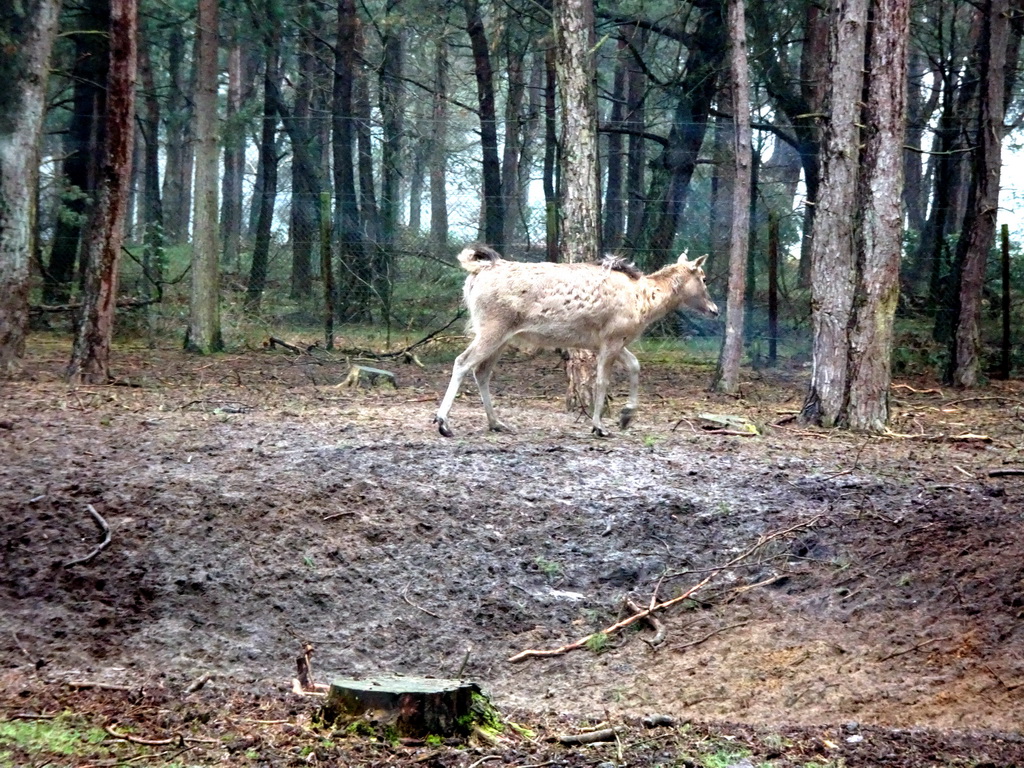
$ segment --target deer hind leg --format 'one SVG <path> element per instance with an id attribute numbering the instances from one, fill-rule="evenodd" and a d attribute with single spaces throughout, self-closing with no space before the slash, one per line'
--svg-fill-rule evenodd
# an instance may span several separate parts
<path id="1" fill-rule="evenodd" d="M 460 388 L 462 381 L 466 374 L 476 369 L 504 346 L 504 339 L 478 334 L 463 353 L 458 356 L 454 362 L 452 376 L 444 397 L 433 420 L 438 426 L 440 434 L 446 437 L 452 437 L 453 433 L 448 423 L 448 415 Z"/>
<path id="2" fill-rule="evenodd" d="M 489 429 L 496 432 L 513 432 L 496 418 L 492 404 L 489 386 L 491 378 L 497 363 L 506 345 L 503 344 L 486 359 L 474 368 L 474 374 L 488 421 Z"/>
<path id="3" fill-rule="evenodd" d="M 640 365 L 635 355 L 624 347 L 617 358 L 627 370 L 629 381 L 629 393 L 627 401 L 620 413 L 619 425 L 622 430 L 626 429 L 634 418 L 638 406 L 639 390 L 639 377 Z"/>
<path id="4" fill-rule="evenodd" d="M 602 414 L 609 384 L 611 379 L 612 366 L 615 360 L 619 357 L 620 349 L 612 349 L 602 348 L 597 355 L 596 378 L 595 382 L 592 424 L 592 432 L 599 437 L 606 437 L 610 435 L 602 427 Z"/>

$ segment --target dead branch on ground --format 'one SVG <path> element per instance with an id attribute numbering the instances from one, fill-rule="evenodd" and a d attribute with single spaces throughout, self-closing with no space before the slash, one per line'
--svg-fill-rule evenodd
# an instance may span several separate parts
<path id="1" fill-rule="evenodd" d="M 1024 469 L 995 469 L 988 472 L 988 477 L 1022 476 L 1024 476 Z"/>
<path id="2" fill-rule="evenodd" d="M 664 641 L 666 637 L 667 631 L 663 623 L 653 615 L 649 614 L 644 619 L 656 633 L 652 639 L 642 638 L 640 639 L 649 645 L 652 649 L 661 645 Z M 635 614 L 644 611 L 637 603 L 627 596 L 624 600 L 624 605 Z"/>
<path id="3" fill-rule="evenodd" d="M 723 565 L 712 569 L 706 577 L 676 597 L 666 601 L 654 604 L 625 618 L 606 628 L 573 642 L 554 649 L 527 649 L 509 657 L 508 661 L 513 663 L 536 657 L 547 657 L 561 655 L 586 646 L 595 636 L 613 634 L 647 617 L 656 612 L 664 610 L 691 598 L 697 592 L 709 584 L 717 574 L 746 560 L 759 551 L 770 542 L 799 530 L 811 527 L 822 518 L 820 514 L 808 521 L 796 524 L 785 529 L 762 535 L 755 544 Z"/>
<path id="4" fill-rule="evenodd" d="M 565 745 L 575 745 L 590 744 L 602 742 L 608 742 L 616 740 L 617 734 L 624 729 L 620 727 L 590 731 L 578 734 L 560 734 L 555 737 L 558 742 Z"/>
<path id="5" fill-rule="evenodd" d="M 103 534 L 103 539 L 98 546 L 85 556 L 71 561 L 64 564 L 65 569 L 81 564 L 87 564 L 104 549 L 110 544 L 112 537 L 111 531 L 106 521 L 96 510 L 91 504 L 86 504 L 87 508 L 91 515 Z"/>

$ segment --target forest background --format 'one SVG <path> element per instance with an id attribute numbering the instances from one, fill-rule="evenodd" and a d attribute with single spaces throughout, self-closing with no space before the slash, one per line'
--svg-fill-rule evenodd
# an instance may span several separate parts
<path id="1" fill-rule="evenodd" d="M 587 237 L 589 253 L 619 252 L 650 272 L 685 252 L 706 255 L 711 291 L 745 316 L 740 328 L 748 364 L 810 360 L 815 373 L 802 416 L 809 422 L 884 429 L 889 365 L 858 395 L 859 358 L 891 360 L 897 370 L 929 371 L 963 387 L 1019 370 L 1022 256 L 1009 231 L 997 239 L 998 225 L 1012 221 L 1016 195 L 1005 169 L 1022 111 L 1018 68 L 1022 18 L 1020 2 L 939 0 L 894 4 L 745 2 L 482 2 L 250 0 L 152 3 L 36 0 L 12 7 L 4 44 L 10 114 L 0 132 L 4 192 L 0 282 L 0 363 L 16 372 L 29 327 L 76 335 L 69 377 L 107 381 L 114 312 L 121 333 L 183 337 L 187 348 L 202 354 L 289 332 L 333 346 L 335 323 L 382 330 L 381 346 L 450 326 L 458 311 L 462 276 L 452 258 L 464 242 L 481 239 L 513 259 L 570 259 L 580 213 L 565 214 L 581 194 L 597 226 Z M 572 180 L 581 140 L 567 133 L 579 109 L 569 96 L 570 28 L 581 30 L 595 124 L 598 184 L 588 196 Z M 889 191 L 899 211 L 894 245 L 882 245 L 871 221 L 882 218 L 872 179 Z M 657 333 L 713 338 L 721 331 L 715 323 L 688 319 L 661 324 Z M 888 130 L 901 161 L 874 163 L 872 144 Z M 858 400 L 878 402 L 869 416 L 850 412 Z M 750 131 L 751 162 L 741 163 L 744 131 Z M 830 367 L 841 372 L 837 390 L 820 374 Z M 897 117 L 889 130 L 875 118 L 886 110 Z M 842 161 L 871 170 L 840 174 Z M 864 325 L 883 330 L 868 342 Z"/>

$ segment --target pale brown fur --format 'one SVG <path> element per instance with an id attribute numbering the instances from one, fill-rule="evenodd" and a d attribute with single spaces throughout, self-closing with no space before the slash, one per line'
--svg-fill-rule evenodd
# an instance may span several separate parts
<path id="1" fill-rule="evenodd" d="M 600 264 L 523 263 L 504 260 L 492 249 L 485 246 L 469 246 L 459 254 L 459 262 L 469 273 L 463 289 L 475 338 L 455 362 L 452 378 L 435 418 L 442 435 L 451 436 L 447 418 L 464 375 L 471 370 L 477 382 L 491 431 L 507 430 L 495 417 L 490 397 L 489 380 L 503 349 L 510 343 L 536 347 L 592 349 L 597 354 L 597 374 L 594 397 L 593 432 L 605 436 L 601 424 L 601 414 L 613 363 L 618 360 L 626 367 L 630 381 L 630 395 L 620 417 L 620 426 L 627 427 L 638 403 L 639 363 L 626 347 L 641 335 L 647 326 L 670 312 L 683 307 L 716 317 L 719 310 L 707 293 L 702 266 L 705 256 L 691 262 L 684 257 L 650 275 L 639 275 Z"/>

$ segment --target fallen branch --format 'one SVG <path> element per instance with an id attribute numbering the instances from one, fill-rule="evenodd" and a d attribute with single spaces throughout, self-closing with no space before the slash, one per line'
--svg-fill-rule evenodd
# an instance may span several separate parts
<path id="1" fill-rule="evenodd" d="M 1022 476 L 1024 476 L 1024 469 L 995 469 L 988 472 L 988 477 Z"/>
<path id="2" fill-rule="evenodd" d="M 111 531 L 106 521 L 96 510 L 91 504 L 86 504 L 87 508 L 103 534 L 104 537 L 100 544 L 84 557 L 76 559 L 64 564 L 64 568 L 69 568 L 76 565 L 88 563 L 104 549 L 110 544 L 112 537 Z"/>
<path id="3" fill-rule="evenodd" d="M 662 644 L 666 637 L 667 631 L 663 623 L 653 615 L 649 614 L 644 619 L 656 633 L 652 639 L 641 638 L 642 641 L 646 643 L 653 649 Z M 634 601 L 628 597 L 623 601 L 627 608 L 635 613 L 643 612 L 643 609 Z"/>
<path id="4" fill-rule="evenodd" d="M 604 629 L 573 642 L 554 649 L 530 649 L 522 651 L 508 658 L 509 662 L 515 663 L 529 658 L 557 656 L 584 647 L 597 635 L 608 635 L 618 632 L 658 611 L 666 609 L 691 598 L 697 592 L 707 586 L 720 571 L 733 567 L 751 556 L 773 540 L 814 525 L 822 518 L 820 514 L 808 521 L 785 529 L 761 536 L 755 544 L 725 564 L 711 570 L 706 577 L 673 599 L 654 604 Z"/>
<path id="5" fill-rule="evenodd" d="M 615 741 L 618 733 L 623 729 L 622 728 L 610 728 L 586 732 L 579 734 L 561 734 L 556 736 L 556 740 L 560 743 L 566 745 L 576 745 Z"/>
<path id="6" fill-rule="evenodd" d="M 297 354 L 302 354 L 308 351 L 284 341 L 279 338 L 270 335 L 268 342 L 269 349 L 273 349 L 275 346 L 279 346 L 285 349 L 293 352 Z"/>

